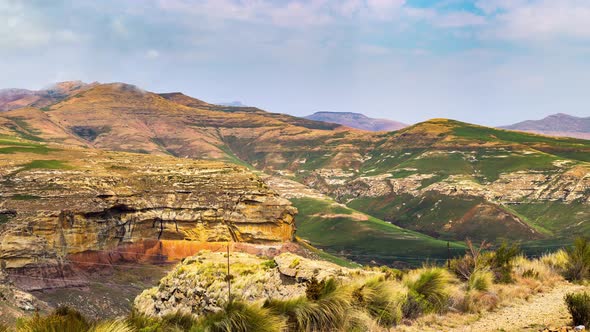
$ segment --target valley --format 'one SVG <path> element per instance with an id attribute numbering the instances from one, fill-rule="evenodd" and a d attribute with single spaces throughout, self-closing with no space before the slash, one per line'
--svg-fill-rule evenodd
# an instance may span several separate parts
<path id="1" fill-rule="evenodd" d="M 447 119 L 433 119 L 391 132 L 374 132 L 268 112 L 256 108 L 213 105 L 180 93 L 157 94 L 123 83 L 102 84 L 62 83 L 67 93 L 47 95 L 36 92 L 34 102 L 12 98 L 0 116 L 0 262 L 12 288 L 34 294 L 35 307 L 44 312 L 60 304 L 79 306 L 86 297 L 90 304 L 83 309 L 86 316 L 100 318 L 100 308 L 111 308 L 104 318 L 128 313 L 137 294 L 152 286 L 182 260 L 203 250 L 223 253 L 230 242 L 233 251 L 271 258 L 293 252 L 307 259 L 326 260 L 353 270 L 361 265 L 393 267 L 406 270 L 426 263 L 441 264 L 466 252 L 465 240 L 520 243 L 526 254 L 536 256 L 571 243 L 573 237 L 589 235 L 586 221 L 590 216 L 590 140 L 557 138 L 478 126 Z M 16 303 L 2 309 L 20 311 Z"/>

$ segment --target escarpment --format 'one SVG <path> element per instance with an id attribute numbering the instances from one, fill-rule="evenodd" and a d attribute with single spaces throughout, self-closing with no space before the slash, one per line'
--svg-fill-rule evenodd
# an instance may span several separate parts
<path id="1" fill-rule="evenodd" d="M 122 246 L 132 246 L 147 241 L 171 240 L 205 242 L 241 242 L 269 244 L 291 241 L 294 233 L 293 221 L 296 209 L 270 189 L 253 173 L 243 168 L 212 161 L 199 161 L 146 155 L 85 150 L 53 151 L 49 153 L 52 159 L 33 159 L 40 157 L 22 154 L 0 159 L 1 178 L 0 195 L 0 209 L 3 222 L 0 226 L 0 258 L 9 273 L 38 279 L 60 277 L 65 282 L 56 281 L 56 286 L 78 283 L 68 270 L 66 257 L 91 252 L 113 252 Z"/>

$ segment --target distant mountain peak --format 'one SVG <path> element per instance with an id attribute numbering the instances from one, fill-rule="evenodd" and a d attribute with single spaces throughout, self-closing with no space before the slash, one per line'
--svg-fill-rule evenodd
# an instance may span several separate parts
<path id="1" fill-rule="evenodd" d="M 502 128 L 512 130 L 524 131 L 553 136 L 566 136 L 586 139 L 590 139 L 590 117 L 578 117 L 563 113 L 558 113 L 547 116 L 540 120 L 527 120 L 511 125 L 499 127 Z"/>
<path id="2" fill-rule="evenodd" d="M 349 112 L 342 112 L 320 111 L 305 117 L 304 118 L 312 120 L 335 123 L 353 128 L 370 131 L 395 131 L 407 127 L 407 125 L 403 123 L 387 119 L 381 119 L 371 118 L 361 113 Z"/>

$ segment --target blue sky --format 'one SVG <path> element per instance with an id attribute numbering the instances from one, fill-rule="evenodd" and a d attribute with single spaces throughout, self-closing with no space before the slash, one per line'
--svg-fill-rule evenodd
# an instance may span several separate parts
<path id="1" fill-rule="evenodd" d="M 0 88 L 17 87 L 37 89 L 56 81 L 77 80 L 106 82 L 123 81 L 157 92 L 179 91 L 210 102 L 225 102 L 237 100 L 275 112 L 305 115 L 318 111 L 350 111 L 412 123 L 435 117 L 444 117 L 488 125 L 501 125 L 561 112 L 581 116 L 590 116 L 590 2 L 586 0 L 341 0 L 230 0 L 38 1 L 0 0 Z"/>

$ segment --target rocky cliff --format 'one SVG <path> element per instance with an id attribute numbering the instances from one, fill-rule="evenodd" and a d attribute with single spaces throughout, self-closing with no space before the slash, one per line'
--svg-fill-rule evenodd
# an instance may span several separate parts
<path id="1" fill-rule="evenodd" d="M 132 246 L 146 241 L 179 240 L 206 242 L 230 241 L 268 244 L 290 241 L 294 233 L 293 219 L 296 211 L 287 200 L 281 198 L 254 174 L 246 169 L 217 162 L 78 149 L 47 148 L 42 155 L 32 153 L 0 154 L 0 259 L 9 271 L 24 288 L 31 289 L 79 283 L 71 274 L 66 257 L 91 252 L 111 252 L 122 246 Z"/>

